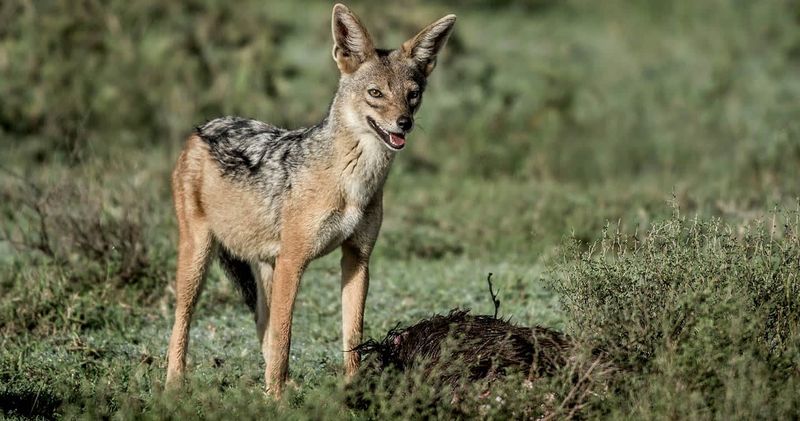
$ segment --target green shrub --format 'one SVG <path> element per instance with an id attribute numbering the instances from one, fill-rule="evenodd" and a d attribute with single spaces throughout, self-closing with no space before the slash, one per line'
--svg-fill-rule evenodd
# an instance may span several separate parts
<path id="1" fill-rule="evenodd" d="M 717 220 L 689 219 L 678 215 L 654 226 L 640 237 L 606 232 L 602 240 L 587 252 L 573 248 L 554 283 L 568 317 L 569 330 L 600 345 L 628 374 L 620 377 L 617 412 L 631 411 L 639 417 L 695 416 L 703 413 L 743 417 L 755 414 L 772 418 L 797 417 L 800 376 L 795 367 L 800 357 L 800 249 L 798 212 L 783 214 L 785 224 L 758 224 L 734 227 Z"/>

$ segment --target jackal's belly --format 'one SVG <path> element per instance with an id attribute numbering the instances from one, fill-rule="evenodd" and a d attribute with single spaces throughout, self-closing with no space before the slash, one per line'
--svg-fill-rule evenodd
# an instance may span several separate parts
<path id="1" fill-rule="evenodd" d="M 228 191 L 224 198 L 218 198 L 224 206 L 209 207 L 207 217 L 216 240 L 238 257 L 252 261 L 267 261 L 275 259 L 284 248 L 310 246 L 310 250 L 306 250 L 311 259 L 326 255 L 338 247 L 355 232 L 362 218 L 363 212 L 359 207 L 347 206 L 342 209 L 319 207 L 314 206 L 299 214 L 286 214 L 279 208 L 280 204 L 260 201 L 254 197 L 241 195 Z M 296 241 L 303 244 L 292 244 L 290 240 L 281 241 L 281 229 L 286 224 L 299 227 L 302 231 Z M 298 219 L 293 221 L 281 220 L 289 217 Z"/>
<path id="2" fill-rule="evenodd" d="M 230 205 L 218 211 L 209 212 L 208 219 L 216 240 L 238 257 L 251 261 L 265 261 L 274 259 L 280 251 L 280 222 L 276 215 L 268 209 L 262 209 L 250 207 L 238 207 Z"/>
<path id="3" fill-rule="evenodd" d="M 280 200 L 272 195 L 256 195 L 250 188 L 246 188 L 221 176 L 215 171 L 208 171 L 201 193 L 202 206 L 211 231 L 218 242 L 238 257 L 250 261 L 267 261 L 275 258 L 279 251 L 281 222 L 280 217 Z"/>
<path id="4" fill-rule="evenodd" d="M 244 215 L 238 210 L 209 214 L 212 230 L 218 242 L 239 257 L 251 261 L 266 261 L 275 259 L 284 247 L 289 248 L 300 246 L 288 242 L 282 245 L 280 233 L 281 222 L 276 216 L 264 211 L 251 213 Z M 310 216 L 303 218 L 309 222 L 304 228 L 303 235 L 309 240 L 306 244 L 310 244 L 309 257 L 313 259 L 326 255 L 337 248 L 352 235 L 361 219 L 361 211 L 356 209 L 332 210 L 323 214 Z"/>

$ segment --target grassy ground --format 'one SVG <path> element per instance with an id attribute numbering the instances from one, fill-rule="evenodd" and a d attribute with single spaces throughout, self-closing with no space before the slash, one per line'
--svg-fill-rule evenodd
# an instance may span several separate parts
<path id="1" fill-rule="evenodd" d="M 223 114 L 241 114 L 289 126 L 305 125 L 320 119 L 337 83 L 330 51 L 329 4 L 200 1 L 168 3 L 152 1 L 11 2 L 0 4 L 0 306 L 0 412 L 3 416 L 156 418 L 279 416 L 293 418 L 406 418 L 411 415 L 508 417 L 567 416 L 630 418 L 791 418 L 800 415 L 800 245 L 797 238 L 800 179 L 800 5 L 795 1 L 607 1 L 406 2 L 391 6 L 352 4 L 382 45 L 396 45 L 424 24 L 449 11 L 459 15 L 456 31 L 432 77 L 414 135 L 396 163 L 386 189 L 384 226 L 373 261 L 365 334 L 381 338 L 389 328 L 461 306 L 482 314 L 493 311 L 484 280 L 490 271 L 500 292 L 501 314 L 517 322 L 564 329 L 588 346 L 605 348 L 618 370 L 602 377 L 575 366 L 530 388 L 498 384 L 492 397 L 458 406 L 421 386 L 408 393 L 388 380 L 368 408 L 348 408 L 340 379 L 338 255 L 315 261 L 302 281 L 293 330 L 291 375 L 298 386 L 281 403 L 271 402 L 261 395 L 263 367 L 251 315 L 217 268 L 212 271 L 194 321 L 190 351 L 191 383 L 180 399 L 162 393 L 171 316 L 176 233 L 168 183 L 172 163 L 192 125 Z"/>

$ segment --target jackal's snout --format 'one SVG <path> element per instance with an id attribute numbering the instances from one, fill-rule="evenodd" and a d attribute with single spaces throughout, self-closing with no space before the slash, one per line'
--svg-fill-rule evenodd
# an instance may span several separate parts
<path id="1" fill-rule="evenodd" d="M 399 129 L 406 133 L 410 131 L 413 127 L 413 119 L 408 116 L 405 115 L 401 116 L 397 119 L 396 123 Z"/>

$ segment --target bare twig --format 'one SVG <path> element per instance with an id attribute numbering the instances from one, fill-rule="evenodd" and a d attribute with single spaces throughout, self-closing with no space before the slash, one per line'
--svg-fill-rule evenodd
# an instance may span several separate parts
<path id="1" fill-rule="evenodd" d="M 500 305 L 500 301 L 497 297 L 499 292 L 494 292 L 493 285 L 491 279 L 493 273 L 488 273 L 487 281 L 489 288 L 490 295 L 494 306 L 494 318 L 497 318 L 498 313 Z"/>
<path id="2" fill-rule="evenodd" d="M 588 381 L 589 377 L 597 366 L 600 364 L 601 360 L 598 358 L 591 364 L 574 385 L 555 411 L 542 418 L 542 420 L 550 420 L 561 414 L 563 410 L 565 410 L 573 399 L 576 401 L 566 418 L 569 419 L 573 417 L 577 411 L 585 405 L 578 402 L 586 396 L 587 392 L 583 387 L 584 383 Z M 579 397 L 576 395 L 580 393 Z"/>

